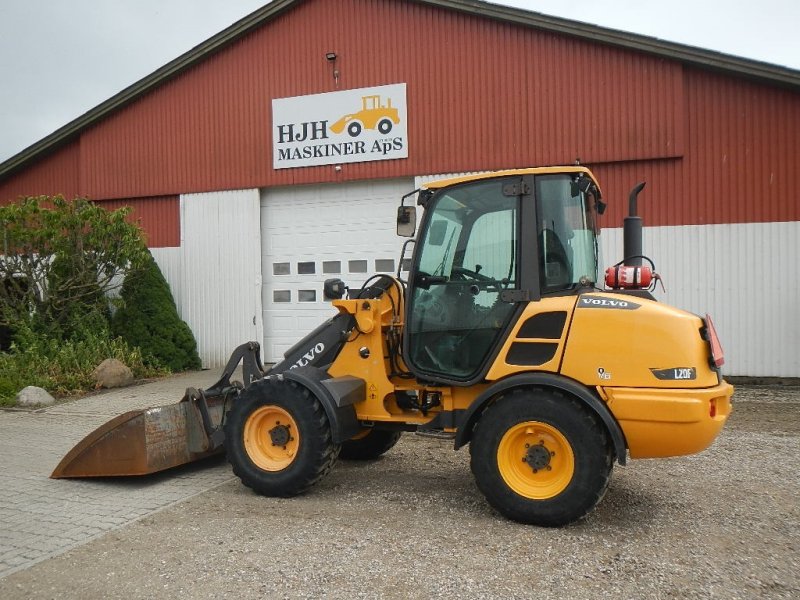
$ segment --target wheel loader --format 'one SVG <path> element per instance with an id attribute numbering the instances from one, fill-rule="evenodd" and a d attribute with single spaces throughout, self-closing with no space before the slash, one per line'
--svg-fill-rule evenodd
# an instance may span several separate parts
<path id="1" fill-rule="evenodd" d="M 237 347 L 218 382 L 206 390 L 189 389 L 180 403 L 123 414 L 83 439 L 59 464 L 52 477 L 85 477 L 151 473 L 224 451 L 237 477 L 260 495 L 288 497 L 303 493 L 325 476 L 339 459 L 373 460 L 392 448 L 403 432 L 427 432 L 452 439 L 455 450 L 468 445 L 472 471 L 479 489 L 498 512 L 518 522 L 558 527 L 586 516 L 604 496 L 614 463 L 625 465 L 628 459 L 685 455 L 703 451 L 717 436 L 731 411 L 732 387 L 722 379 L 723 352 L 712 321 L 657 302 L 651 293 L 658 276 L 642 249 L 642 222 L 636 211 L 641 184 L 631 192 L 624 228 L 624 260 L 602 273 L 599 265 L 598 218 L 605 208 L 598 182 L 585 166 L 565 166 L 503 171 L 429 183 L 402 198 L 397 217 L 398 234 L 407 237 L 401 262 L 411 257 L 407 277 L 378 274 L 356 289 L 337 279 L 324 282 L 325 295 L 335 309 L 332 317 L 286 352 L 281 362 L 265 369 L 256 341 Z M 230 381 L 240 361 L 243 382 Z M 417 206 L 423 209 L 416 238 Z"/>

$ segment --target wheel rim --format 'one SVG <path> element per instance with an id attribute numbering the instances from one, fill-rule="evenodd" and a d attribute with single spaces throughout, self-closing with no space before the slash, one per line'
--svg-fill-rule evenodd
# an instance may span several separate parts
<path id="1" fill-rule="evenodd" d="M 501 476 L 509 487 L 518 494 L 531 499 L 541 500 L 555 497 L 566 489 L 573 477 L 575 466 L 574 454 L 570 443 L 558 429 L 549 424 L 536 421 L 528 421 L 512 426 L 501 438 L 497 453 L 497 462 Z"/>
<path id="2" fill-rule="evenodd" d="M 295 421 L 289 412 L 280 407 L 271 405 L 261 407 L 254 411 L 247 419 L 244 429 L 244 444 L 246 452 L 252 461 L 260 468 L 267 471 L 279 471 L 284 469 L 292 463 L 296 457 L 300 442 L 300 435 Z"/>

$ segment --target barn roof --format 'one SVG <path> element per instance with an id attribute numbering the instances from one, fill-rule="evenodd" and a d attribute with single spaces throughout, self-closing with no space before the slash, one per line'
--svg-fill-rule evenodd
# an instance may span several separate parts
<path id="1" fill-rule="evenodd" d="M 405 0 L 495 20 L 565 35 L 602 44 L 628 49 L 666 58 L 704 69 L 712 70 L 795 90 L 800 89 L 800 71 L 781 66 L 641 35 L 477 0 Z M 0 181 L 73 139 L 90 126 L 122 108 L 246 35 L 306 0 L 274 0 L 133 84 L 87 112 L 0 164 Z"/>

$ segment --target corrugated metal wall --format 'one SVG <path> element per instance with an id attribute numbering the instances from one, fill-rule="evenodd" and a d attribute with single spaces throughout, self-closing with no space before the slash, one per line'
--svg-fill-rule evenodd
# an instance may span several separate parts
<path id="1" fill-rule="evenodd" d="M 78 140 L 63 147 L 57 151 L 45 157 L 27 169 L 22 171 L 11 178 L 0 182 L 0 204 L 5 204 L 15 200 L 22 196 L 55 195 L 61 195 L 70 199 L 82 194 L 79 180 L 80 160 L 80 144 Z"/>
<path id="2" fill-rule="evenodd" d="M 794 302 L 800 295 L 800 280 L 797 276 L 797 258 L 800 254 L 800 222 L 663 227 L 644 227 L 644 253 L 654 258 L 657 271 L 662 275 L 666 292 L 657 287 L 656 298 L 672 305 L 702 316 L 707 313 L 713 317 L 726 353 L 725 374 L 733 375 L 800 377 L 800 320 Z M 608 267 L 622 258 L 622 228 L 603 229 L 601 237 L 604 260 Z"/>
<path id="3" fill-rule="evenodd" d="M 25 194 L 85 195 L 98 200 L 153 199 L 135 201 L 154 244 L 173 245 L 178 221 L 167 198 L 194 192 L 402 177 L 571 162 L 577 157 L 594 169 L 610 205 L 603 224 L 608 227 L 622 222 L 629 188 L 642 179 L 649 183 L 639 203 L 647 226 L 661 230 L 664 244 L 651 252 L 671 270 L 667 283 L 674 290 L 698 290 L 675 304 L 698 310 L 709 305 L 737 330 L 727 341 L 749 357 L 735 369 L 755 375 L 796 369 L 796 365 L 774 367 L 798 340 L 785 337 L 796 317 L 783 298 L 794 290 L 780 282 L 779 289 L 756 290 L 740 265 L 749 264 L 770 280 L 792 279 L 772 270 L 776 257 L 797 255 L 797 237 L 787 236 L 781 223 L 796 227 L 800 217 L 794 178 L 800 171 L 800 92 L 680 64 L 676 61 L 411 2 L 388 0 L 307 0 L 87 130 L 75 141 L 0 185 L 0 202 Z M 408 83 L 409 159 L 344 165 L 338 173 L 331 166 L 272 170 L 271 99 L 336 90 L 332 69 L 324 54 L 336 51 L 340 90 L 400 82 Z M 764 320 L 751 326 L 753 297 L 767 301 Z M 778 340 L 771 354 L 749 354 L 764 339 Z M 240 219 L 229 227 L 250 226 Z M 766 224 L 738 229 L 742 223 Z M 184 196 L 185 204 L 201 196 Z"/>
<path id="4" fill-rule="evenodd" d="M 0 198 L 42 193 L 83 194 L 95 199 L 154 197 L 192 192 L 406 176 L 435 172 L 457 172 L 571 162 L 577 157 L 596 168 L 608 198 L 624 198 L 633 181 L 649 179 L 650 223 L 662 225 L 800 220 L 800 205 L 789 201 L 794 192 L 790 174 L 800 172 L 800 93 L 686 67 L 677 62 L 514 25 L 412 3 L 383 0 L 306 1 L 83 133 L 80 139 L 20 175 L 0 184 Z M 407 81 L 410 149 L 406 160 L 344 165 L 339 173 L 329 166 L 273 171 L 271 162 L 270 99 L 335 90 L 331 65 L 323 58 L 326 51 L 336 51 L 341 89 Z M 386 23 L 394 24 L 388 41 Z"/>
<path id="5" fill-rule="evenodd" d="M 124 206 L 133 208 L 128 219 L 139 224 L 146 234 L 146 240 L 149 248 L 175 247 L 180 246 L 180 209 L 178 196 L 164 196 L 160 197 L 105 201 L 101 204 L 110 211 Z"/>
<path id="6" fill-rule="evenodd" d="M 260 195 L 258 190 L 241 190 L 181 196 L 182 230 L 179 292 L 180 296 L 181 317 L 189 324 L 196 338 L 201 361 L 205 367 L 224 365 L 234 348 L 247 341 L 259 341 L 263 339 L 263 322 L 261 310 L 261 294 Z"/>
<path id="7" fill-rule="evenodd" d="M 749 82 L 687 69 L 688 126 L 690 150 L 687 154 L 683 170 L 683 198 L 680 207 L 697 207 L 689 223 L 723 223 L 800 221 L 800 204 L 797 200 L 796 178 L 800 170 L 800 92 L 771 88 Z"/>
<path id="8" fill-rule="evenodd" d="M 308 1 L 81 134 L 79 180 L 81 193 L 100 199 L 154 196 L 188 192 L 396 176 L 573 161 L 577 157 L 590 162 L 680 156 L 684 146 L 683 78 L 680 64 L 540 31 L 411 3 L 382 0 Z M 336 177 L 331 166 L 273 172 L 271 162 L 270 99 L 335 90 L 331 66 L 325 59 L 326 51 L 336 51 L 341 88 L 355 88 L 397 82 L 408 82 L 410 158 L 376 165 L 362 164 L 346 165 Z M 386 23 L 394 24 L 388 40 Z"/>

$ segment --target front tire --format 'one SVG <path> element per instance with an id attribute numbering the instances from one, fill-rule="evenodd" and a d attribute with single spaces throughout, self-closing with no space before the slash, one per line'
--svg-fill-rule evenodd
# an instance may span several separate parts
<path id="1" fill-rule="evenodd" d="M 356 121 L 352 121 L 347 127 L 348 134 L 352 137 L 358 137 L 362 130 L 362 126 L 360 122 Z"/>
<path id="2" fill-rule="evenodd" d="M 551 527 L 564 525 L 585 517 L 603 497 L 607 488 L 612 468 L 612 456 L 606 431 L 598 416 L 576 399 L 556 391 L 536 389 L 518 389 L 499 399 L 486 409 L 479 420 L 470 445 L 471 467 L 479 488 L 492 506 L 505 516 L 519 522 Z"/>
<path id="3" fill-rule="evenodd" d="M 335 463 L 340 446 L 333 444 L 330 425 L 322 405 L 307 389 L 294 382 L 265 379 L 253 384 L 238 397 L 226 417 L 225 428 L 226 455 L 235 473 L 245 485 L 260 494 L 268 496 L 290 497 L 304 492 L 328 473 Z"/>

